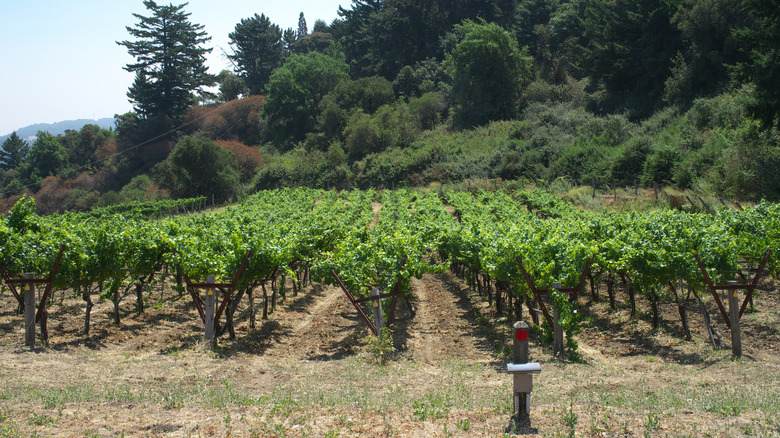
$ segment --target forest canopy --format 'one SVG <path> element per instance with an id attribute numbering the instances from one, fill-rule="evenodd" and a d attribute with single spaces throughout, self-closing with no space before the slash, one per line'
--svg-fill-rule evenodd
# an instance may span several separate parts
<path id="1" fill-rule="evenodd" d="M 146 198 L 210 195 L 227 200 L 259 189 L 290 185 L 348 188 L 446 183 L 474 179 L 563 180 L 596 188 L 658 185 L 747 200 L 780 199 L 778 128 L 780 124 L 780 11 L 775 0 L 499 0 L 414 1 L 408 0 L 353 0 L 331 24 L 315 19 L 311 31 L 302 12 L 296 28 L 281 29 L 264 11 L 248 11 L 229 35 L 228 57 L 233 71 L 207 72 L 203 56 L 210 51 L 208 29 L 191 21 L 185 5 L 161 5 L 149 0 L 140 3 L 127 39 L 119 42 L 136 61 L 121 67 L 136 74 L 127 94 L 135 110 L 116 116 L 116 128 L 107 132 L 91 125 L 58 137 L 41 132 L 33 142 L 13 136 L 0 144 L 0 188 L 6 203 L 44 190 L 51 203 L 38 202 L 38 209 L 57 211 Z M 183 168 L 207 156 L 201 167 L 214 175 L 196 183 Z"/>

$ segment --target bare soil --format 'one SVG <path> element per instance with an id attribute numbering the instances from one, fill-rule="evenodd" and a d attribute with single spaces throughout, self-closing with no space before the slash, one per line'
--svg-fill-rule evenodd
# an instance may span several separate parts
<path id="1" fill-rule="evenodd" d="M 121 304 L 122 324 L 113 325 L 113 303 L 98 302 L 93 310 L 90 334 L 84 335 L 84 302 L 67 291 L 57 293 L 49 308 L 49 342 L 24 348 L 23 315 L 17 314 L 15 300 L 7 288 L 0 295 L 0 378 L 5 382 L 0 392 L 0 436 L 171 436 L 304 436 L 491 437 L 514 433 L 545 436 L 780 436 L 780 300 L 776 283 L 766 282 L 755 298 L 755 310 L 743 316 L 743 359 L 731 360 L 729 333 L 711 301 L 707 303 L 710 316 L 723 336 L 723 349 L 712 349 L 700 314 L 690 314 L 691 340 L 684 339 L 676 305 L 662 304 L 662 327 L 655 333 L 650 328 L 649 304 L 640 300 L 638 316 L 631 318 L 622 293 L 617 311 L 610 311 L 604 292 L 597 300 L 588 293 L 580 298 L 581 310 L 588 321 L 576 337 L 584 362 L 577 363 L 552 357 L 550 347 L 542 346 L 534 333 L 531 339 L 531 359 L 542 363 L 542 373 L 535 376 L 530 425 L 510 430 L 512 379 L 505 373 L 512 320 L 500 314 L 450 272 L 425 276 L 412 283 L 413 303 L 400 302 L 393 337 L 397 352 L 388 365 L 378 365 L 371 354 L 373 338 L 340 288 L 313 284 L 293 297 L 291 291 L 268 318 L 250 330 L 248 308 L 242 307 L 236 315 L 236 339 L 219 338 L 216 349 L 204 344 L 201 322 L 189 297 L 157 284 L 148 295 L 145 313 L 134 312 L 132 296 Z"/>

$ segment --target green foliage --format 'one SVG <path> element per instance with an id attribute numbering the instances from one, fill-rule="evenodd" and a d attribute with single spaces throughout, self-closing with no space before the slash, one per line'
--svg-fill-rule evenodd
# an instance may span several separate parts
<path id="1" fill-rule="evenodd" d="M 418 61 L 414 67 L 407 65 L 402 68 L 394 80 L 393 85 L 396 94 L 410 98 L 419 97 L 424 94 L 435 92 L 444 92 L 448 90 L 451 79 L 443 65 L 435 59 L 430 58 L 422 61 Z"/>
<path id="2" fill-rule="evenodd" d="M 65 168 L 68 163 L 68 152 L 58 138 L 46 132 L 39 132 L 36 139 L 31 148 L 27 158 L 27 174 L 32 174 L 44 177 L 57 174 L 57 172 Z"/>
<path id="3" fill-rule="evenodd" d="M 87 124 L 79 131 L 67 130 L 64 136 L 60 137 L 60 143 L 67 149 L 70 166 L 77 168 L 96 166 L 96 155 L 97 151 L 113 138 L 114 134 L 111 131 L 105 130 L 96 125 Z"/>
<path id="4" fill-rule="evenodd" d="M 581 16 L 584 34 L 580 39 L 578 61 L 582 76 L 590 76 L 594 85 L 603 87 L 606 94 L 594 102 L 594 109 L 598 112 L 612 112 L 627 109 L 634 118 L 647 116 L 660 105 L 665 82 L 670 73 L 673 60 L 681 46 L 680 31 L 670 22 L 677 9 L 677 3 L 658 0 L 636 2 L 629 0 L 619 0 L 608 2 L 600 0 L 584 0 Z"/>
<path id="5" fill-rule="evenodd" d="M 295 54 L 286 59 L 283 65 L 273 73 L 267 87 L 267 95 L 261 114 L 267 119 L 269 136 L 281 145 L 302 140 L 307 132 L 311 131 L 316 126 L 317 110 L 322 99 L 341 82 L 347 79 L 347 64 L 342 60 L 316 52 L 312 52 L 304 55 Z"/>
<path id="6" fill-rule="evenodd" d="M 317 117 L 317 124 L 320 131 L 329 139 L 340 139 L 348 120 L 354 112 L 361 111 L 367 114 L 373 114 L 380 106 L 392 103 L 394 99 L 392 84 L 384 78 L 374 77 L 357 79 L 356 81 L 346 80 L 339 83 L 332 91 L 325 95 L 320 103 L 320 111 Z"/>
<path id="7" fill-rule="evenodd" d="M 220 96 L 220 101 L 227 102 L 237 99 L 242 96 L 245 96 L 249 94 L 249 90 L 244 79 L 226 70 L 222 70 L 216 79 L 219 84 Z"/>
<path id="8" fill-rule="evenodd" d="M 135 41 L 125 40 L 116 43 L 125 47 L 136 62 L 125 65 L 124 70 L 136 73 L 135 81 L 128 91 L 128 97 L 135 110 L 144 119 L 154 119 L 160 117 L 176 120 L 194 103 L 196 94 L 205 86 L 213 84 L 213 77 L 207 73 L 204 56 L 212 50 L 201 46 L 212 38 L 207 37 L 202 25 L 194 24 L 189 21 L 189 14 L 182 11 L 186 4 L 176 5 L 159 5 L 151 0 L 145 0 L 144 5 L 151 15 L 132 14 L 139 20 L 136 26 L 126 28 Z"/>
<path id="9" fill-rule="evenodd" d="M 221 202 L 228 199 L 237 194 L 239 179 L 236 156 L 219 147 L 209 140 L 188 136 L 179 141 L 174 148 L 167 160 L 156 167 L 156 173 L 161 185 L 169 189 L 174 195 L 179 197 L 214 196 L 216 200 Z"/>
<path id="10" fill-rule="evenodd" d="M 259 17 L 256 13 L 253 17 L 242 19 L 235 27 L 234 31 L 229 34 L 229 44 L 234 52 L 227 57 L 233 62 L 240 77 L 244 79 L 251 95 L 261 94 L 275 69 L 281 65 L 284 58 L 284 48 L 282 40 L 282 32 L 278 25 L 274 24 L 262 13 Z"/>
<path id="11" fill-rule="evenodd" d="M 480 22 L 466 21 L 461 25 L 456 26 L 456 30 L 463 38 L 447 56 L 446 64 L 453 79 L 452 93 L 451 97 L 454 108 L 454 123 L 456 127 L 465 128 L 481 125 L 491 121 L 509 119 L 516 116 L 520 97 L 521 87 L 531 80 L 531 58 L 524 52 L 519 49 L 517 43 L 510 34 L 496 24 Z"/>
<path id="12" fill-rule="evenodd" d="M 0 146 L 0 169 L 6 170 L 17 169 L 25 160 L 30 150 L 30 147 L 25 140 L 21 139 L 17 134 L 15 130 Z"/>
<path id="13" fill-rule="evenodd" d="M 753 83 L 755 87 L 753 94 L 754 100 L 750 106 L 753 114 L 761 120 L 765 128 L 771 126 L 780 129 L 780 84 L 777 79 L 780 75 L 780 49 L 777 43 L 780 38 L 780 10 L 776 0 L 748 0 L 743 3 L 754 21 L 754 25 L 741 28 L 736 31 L 737 37 L 746 44 L 750 52 L 750 60 L 737 65 L 735 71 L 736 77 Z"/>
<path id="14" fill-rule="evenodd" d="M 665 100 L 672 103 L 687 104 L 697 97 L 712 95 L 725 89 L 730 80 L 727 66 L 746 61 L 745 46 L 734 37 L 732 29 L 747 26 L 751 20 L 741 0 L 687 0 L 680 3 L 679 8 L 671 18 L 672 24 L 679 29 L 684 48 L 674 57 L 672 70 L 665 83 Z"/>
<path id="15" fill-rule="evenodd" d="M 35 210 L 35 199 L 24 196 L 14 205 L 8 216 L 7 221 L 8 227 L 15 232 L 20 234 L 28 231 L 39 231 L 40 227 L 39 227 Z"/>

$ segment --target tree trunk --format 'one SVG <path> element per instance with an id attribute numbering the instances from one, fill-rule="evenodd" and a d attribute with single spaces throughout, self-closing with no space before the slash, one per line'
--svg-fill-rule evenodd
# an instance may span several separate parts
<path id="1" fill-rule="evenodd" d="M 626 285 L 629 297 L 630 305 L 630 316 L 633 318 L 636 314 L 636 293 L 632 281 L 623 274 L 621 274 L 623 280 Z"/>
<path id="2" fill-rule="evenodd" d="M 225 314 L 225 327 L 221 329 L 217 326 L 215 326 L 216 332 L 216 336 L 220 336 L 222 334 L 227 330 L 230 334 L 230 339 L 235 339 L 234 320 L 234 315 L 236 311 L 241 299 L 246 292 L 247 294 L 247 290 L 251 291 L 251 287 L 249 285 L 247 288 L 239 290 L 237 294 L 232 298 L 226 307 Z"/>
<path id="3" fill-rule="evenodd" d="M 121 325 L 120 318 L 119 309 L 119 305 L 121 298 L 119 290 L 120 288 L 118 284 L 112 284 L 111 287 L 113 292 L 112 297 L 113 295 L 114 313 L 114 321 L 117 326 Z"/>
<path id="4" fill-rule="evenodd" d="M 45 343 L 48 339 L 48 330 L 47 326 L 48 316 L 48 311 L 45 305 L 42 308 L 40 322 L 41 334 L 41 338 Z"/>
<path id="5" fill-rule="evenodd" d="M 86 303 L 85 323 L 84 330 L 84 334 L 87 335 L 89 334 L 90 323 L 90 319 L 91 311 L 93 307 L 89 290 L 85 290 L 82 295 L 82 298 Z"/>
<path id="6" fill-rule="evenodd" d="M 612 274 L 610 274 L 607 279 L 607 291 L 609 299 L 609 304 L 612 311 L 616 310 L 616 303 L 614 286 L 615 286 L 614 278 Z"/>
<path id="7" fill-rule="evenodd" d="M 272 284 L 271 287 L 271 306 L 272 312 L 275 312 L 276 310 L 277 295 L 276 290 L 273 286 Z"/>
<path id="8" fill-rule="evenodd" d="M 255 329 L 256 325 L 255 323 L 254 300 L 254 295 L 252 290 L 248 290 L 249 309 L 250 329 Z"/>
<path id="9" fill-rule="evenodd" d="M 261 289 L 262 287 L 264 301 L 263 306 L 263 310 L 262 319 L 267 321 L 268 317 L 268 294 L 264 283 L 261 283 Z"/>
<path id="10" fill-rule="evenodd" d="M 593 275 L 589 275 L 589 282 L 593 300 L 595 301 L 599 299 L 598 288 L 595 282 L 595 279 Z"/>
<path id="11" fill-rule="evenodd" d="M 681 320 L 685 334 L 685 339 L 691 341 L 691 335 L 688 323 L 687 314 L 687 310 L 684 304 L 678 304 L 679 315 L 680 313 Z"/>
<path id="12" fill-rule="evenodd" d="M 144 307 L 143 292 L 144 286 L 143 277 L 138 277 L 138 283 L 134 286 L 136 286 L 136 305 L 138 313 L 144 313 Z"/>
<path id="13" fill-rule="evenodd" d="M 491 290 L 491 286 L 490 277 L 486 275 L 483 275 L 484 290 L 488 298 L 488 302 L 489 306 L 493 306 L 493 299 Z"/>
<path id="14" fill-rule="evenodd" d="M 659 318 L 659 300 L 658 296 L 653 289 L 649 294 L 653 316 L 652 319 L 652 330 L 657 331 L 659 327 L 660 323 Z"/>
<path id="15" fill-rule="evenodd" d="M 533 302 L 531 298 L 527 297 L 525 301 L 526 301 L 526 305 L 528 309 L 532 319 L 533 323 L 538 326 L 539 324 L 539 316 L 537 312 L 535 310 L 533 306 Z"/>

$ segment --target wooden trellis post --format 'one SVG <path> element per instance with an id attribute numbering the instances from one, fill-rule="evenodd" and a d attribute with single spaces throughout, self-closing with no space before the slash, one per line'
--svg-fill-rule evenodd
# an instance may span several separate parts
<path id="1" fill-rule="evenodd" d="M 28 282 L 22 286 L 24 305 L 25 345 L 31 347 L 35 345 L 36 330 L 35 329 L 35 316 L 36 300 L 34 283 Z M 34 273 L 24 273 L 24 280 L 34 280 Z"/>
<path id="2" fill-rule="evenodd" d="M 730 289 L 728 293 L 729 308 L 731 321 L 731 329 L 732 353 L 734 357 L 738 358 L 742 356 L 742 346 L 740 326 L 739 294 L 738 289 Z M 729 285 L 737 286 L 739 282 L 735 281 L 728 281 Z"/>
<path id="3" fill-rule="evenodd" d="M 215 322 L 214 318 L 215 306 L 215 291 L 214 287 L 208 287 L 206 290 L 206 294 L 204 306 L 204 312 L 205 316 L 204 320 L 205 330 L 205 341 L 213 341 L 215 338 Z M 214 284 L 216 281 L 215 275 L 207 275 L 207 284 Z"/>

